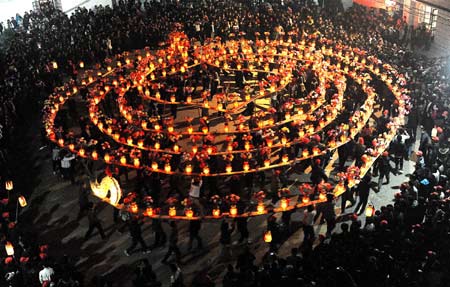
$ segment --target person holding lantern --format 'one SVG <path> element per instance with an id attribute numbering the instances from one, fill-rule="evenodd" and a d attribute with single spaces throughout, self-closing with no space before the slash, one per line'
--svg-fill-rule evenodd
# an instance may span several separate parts
<path id="1" fill-rule="evenodd" d="M 151 251 L 147 246 L 142 236 L 141 224 L 142 226 L 143 222 L 140 222 L 140 221 L 138 216 L 133 216 L 131 220 L 129 221 L 128 226 L 130 235 L 132 239 L 132 243 L 130 247 L 125 250 L 124 252 L 126 256 L 130 256 L 132 252 L 139 242 L 141 246 L 144 254 L 152 253 L 151 252 Z"/>

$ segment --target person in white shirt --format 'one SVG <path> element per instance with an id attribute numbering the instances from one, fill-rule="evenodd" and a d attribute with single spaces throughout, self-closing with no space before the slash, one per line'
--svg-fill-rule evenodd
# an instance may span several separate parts
<path id="1" fill-rule="evenodd" d="M 71 154 L 72 153 L 68 153 L 62 158 L 61 163 L 61 171 L 64 179 L 70 179 L 73 185 L 75 182 L 75 181 L 73 169 L 73 160 L 75 159 L 75 155 Z"/>
<path id="2" fill-rule="evenodd" d="M 200 202 L 200 193 L 202 185 L 202 179 L 200 177 L 196 177 L 192 179 L 192 180 L 189 192 L 189 196 L 193 206 L 197 207 L 201 216 L 204 214 L 203 211 L 203 207 L 201 203 Z"/>
<path id="3" fill-rule="evenodd" d="M 315 218 L 317 212 L 316 211 L 314 205 L 309 205 L 305 211 L 304 209 L 304 215 L 302 221 L 303 225 L 304 237 L 304 242 L 314 240 L 315 236 L 314 227 L 313 229 L 314 221 L 314 216 Z"/>
<path id="4" fill-rule="evenodd" d="M 52 282 L 52 278 L 54 275 L 54 270 L 50 267 L 45 266 L 47 265 L 43 265 L 43 269 L 39 272 L 39 280 L 41 284 L 44 284 L 46 281 L 49 287 Z"/>

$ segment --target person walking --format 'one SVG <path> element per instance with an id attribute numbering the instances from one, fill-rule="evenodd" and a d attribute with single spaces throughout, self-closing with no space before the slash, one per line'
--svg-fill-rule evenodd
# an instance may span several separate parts
<path id="1" fill-rule="evenodd" d="M 141 246 L 144 254 L 147 254 L 151 252 L 151 251 L 147 246 L 142 236 L 141 224 L 142 226 L 143 222 L 140 221 L 138 216 L 133 216 L 128 225 L 131 238 L 132 238 L 132 242 L 131 246 L 124 251 L 124 252 L 126 256 L 130 256 L 134 249 L 137 246 L 138 242 Z"/>
<path id="2" fill-rule="evenodd" d="M 315 237 L 315 234 L 313 226 L 314 224 L 314 219 L 317 213 L 314 205 L 310 205 L 304 210 L 303 215 L 303 220 L 302 218 L 304 237 L 304 242 L 311 241 L 313 241 Z"/>
<path id="3" fill-rule="evenodd" d="M 366 207 L 368 200 L 370 192 L 371 186 L 371 180 L 372 178 L 370 174 L 366 174 L 363 178 L 358 185 L 356 189 L 358 196 L 359 199 L 354 211 L 355 214 L 360 215 L 363 213 Z"/>
<path id="4" fill-rule="evenodd" d="M 237 231 L 239 232 L 240 236 L 238 243 L 241 244 L 243 243 L 248 244 L 249 242 L 249 233 L 247 225 L 248 219 L 247 217 L 237 217 L 234 222 L 236 225 Z"/>
<path id="5" fill-rule="evenodd" d="M 79 212 L 77 218 L 77 220 L 80 220 L 85 214 L 85 213 L 89 211 L 89 200 L 88 196 L 89 194 L 89 190 L 88 185 L 86 181 L 84 181 L 80 187 L 79 192 Z"/>
<path id="6" fill-rule="evenodd" d="M 154 233 L 154 242 L 151 248 L 152 249 L 154 249 L 161 246 L 162 247 L 164 246 L 167 240 L 167 236 L 163 228 L 161 220 L 162 219 L 154 218 L 152 220 L 152 230 Z"/>
<path id="7" fill-rule="evenodd" d="M 231 243 L 231 234 L 233 233 L 235 226 L 233 225 L 230 229 L 230 226 L 228 222 L 224 219 L 223 218 L 221 225 L 220 244 L 221 242 L 222 248 L 222 249 L 218 259 L 220 260 L 224 260 L 225 261 L 231 257 L 232 255 L 230 247 Z"/>
<path id="8" fill-rule="evenodd" d="M 167 251 L 164 257 L 161 262 L 165 264 L 170 256 L 175 252 L 176 260 L 178 263 L 180 260 L 181 253 L 178 246 L 178 229 L 177 225 L 175 221 L 171 221 L 170 224 L 171 229 L 169 239 L 169 246 Z"/>
<path id="9" fill-rule="evenodd" d="M 335 208 L 334 195 L 332 194 L 327 194 L 327 203 L 326 201 L 323 207 L 323 216 L 327 224 L 327 228 L 326 235 L 327 237 L 331 236 L 331 234 L 336 225 L 336 216 L 334 208 Z"/>
<path id="10" fill-rule="evenodd" d="M 203 245 L 201 237 L 199 236 L 199 232 L 201 228 L 201 220 L 191 220 L 189 223 L 189 237 L 188 250 L 189 252 L 192 248 L 192 246 L 194 239 L 197 241 L 197 249 L 202 249 L 203 247 Z"/>
<path id="11" fill-rule="evenodd" d="M 97 228 L 102 238 L 102 239 L 106 239 L 106 236 L 103 229 L 101 222 L 98 218 L 98 209 L 96 204 L 90 203 L 89 204 L 88 219 L 89 223 L 89 227 L 84 237 L 84 240 L 87 241 L 94 230 L 94 228 Z"/>
<path id="12" fill-rule="evenodd" d="M 68 153 L 64 155 L 64 156 L 61 160 L 61 172 L 63 176 L 64 179 L 70 179 L 71 183 L 73 184 L 75 183 L 75 179 L 73 167 L 74 165 L 73 161 L 75 160 L 75 155 L 71 154 L 72 153 Z"/>

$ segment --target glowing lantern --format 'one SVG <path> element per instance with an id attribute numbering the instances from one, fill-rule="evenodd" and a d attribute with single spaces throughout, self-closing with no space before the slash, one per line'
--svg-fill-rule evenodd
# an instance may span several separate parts
<path id="1" fill-rule="evenodd" d="M 79 64 L 79 66 L 82 70 L 84 67 L 84 62 L 81 61 Z"/>
<path id="2" fill-rule="evenodd" d="M 174 95 L 173 94 L 170 98 L 171 103 L 175 103 L 176 99 Z"/>
<path id="3" fill-rule="evenodd" d="M 189 105 L 192 101 L 192 97 L 191 96 L 187 96 L 186 101 Z"/>
<path id="4" fill-rule="evenodd" d="M 139 158 L 134 158 L 133 163 L 133 164 L 136 168 L 140 166 L 140 162 Z"/>
<path id="5" fill-rule="evenodd" d="M 72 143 L 70 144 L 69 145 L 69 149 L 70 151 L 74 151 L 75 147 L 73 143 Z"/>
<path id="6" fill-rule="evenodd" d="M 169 216 L 172 217 L 176 216 L 176 208 L 174 207 L 170 207 L 169 210 Z"/>
<path id="7" fill-rule="evenodd" d="M 289 160 L 289 158 L 287 154 L 284 154 L 282 157 L 282 161 L 283 163 L 287 163 Z"/>
<path id="8" fill-rule="evenodd" d="M 194 145 L 193 147 L 192 145 L 192 151 L 195 155 L 197 153 L 198 149 L 198 147 Z"/>
<path id="9" fill-rule="evenodd" d="M 185 168 L 185 171 L 188 175 L 189 174 L 192 172 L 192 165 L 188 164 Z"/>
<path id="10" fill-rule="evenodd" d="M 281 140 L 282 145 L 286 145 L 287 141 L 287 138 L 286 137 L 282 137 Z"/>
<path id="11" fill-rule="evenodd" d="M 193 210 L 191 208 L 187 208 L 185 211 L 185 215 L 189 218 L 192 218 L 194 214 Z"/>
<path id="12" fill-rule="evenodd" d="M 212 154 L 213 150 L 211 146 L 210 145 L 207 149 L 207 153 L 209 154 Z"/>
<path id="13" fill-rule="evenodd" d="M 302 202 L 305 204 L 309 203 L 310 200 L 308 196 L 307 197 L 306 195 L 302 197 Z"/>
<path id="14" fill-rule="evenodd" d="M 280 202 L 280 206 L 282 210 L 286 210 L 289 204 L 288 199 L 284 197 L 282 198 L 281 198 Z"/>
<path id="15" fill-rule="evenodd" d="M 171 133 L 174 131 L 174 127 L 172 126 L 168 126 L 168 132 Z"/>
<path id="16" fill-rule="evenodd" d="M 246 140 L 244 147 L 246 151 L 249 151 L 250 149 L 250 143 L 247 141 Z"/>
<path id="17" fill-rule="evenodd" d="M 263 202 L 261 200 L 259 203 L 258 201 L 257 209 L 257 213 L 259 214 L 263 214 L 265 210 L 265 207 Z"/>
<path id="18" fill-rule="evenodd" d="M 326 194 L 323 192 L 322 191 L 319 195 L 319 200 L 323 201 L 324 200 L 326 199 Z"/>
<path id="19" fill-rule="evenodd" d="M 153 169 L 151 170 L 158 170 L 158 163 L 156 162 L 152 162 L 151 168 Z"/>
<path id="20" fill-rule="evenodd" d="M 308 149 L 305 148 L 302 152 L 302 157 L 308 157 L 309 155 Z"/>
<path id="21" fill-rule="evenodd" d="M 371 204 L 369 204 L 366 208 L 365 213 L 366 217 L 372 217 L 375 213 L 375 209 L 373 205 Z"/>
<path id="22" fill-rule="evenodd" d="M 249 162 L 245 161 L 243 164 L 243 170 L 247 172 L 250 168 Z"/>
<path id="23" fill-rule="evenodd" d="M 232 166 L 229 164 L 227 164 L 226 168 L 226 172 L 229 173 L 233 172 L 232 171 Z"/>
<path id="24" fill-rule="evenodd" d="M 158 150 L 160 149 L 160 143 L 159 142 L 155 142 L 154 147 L 157 151 Z"/>
<path id="25" fill-rule="evenodd" d="M 166 163 L 164 168 L 165 172 L 170 173 L 171 171 L 171 167 L 170 163 Z"/>
<path id="26" fill-rule="evenodd" d="M 176 143 L 173 147 L 174 152 L 179 152 L 179 147 Z"/>
<path id="27" fill-rule="evenodd" d="M 8 256 L 13 256 L 14 254 L 14 248 L 12 244 L 10 244 L 12 243 L 8 241 L 7 243 L 6 241 L 5 248 L 6 252 Z"/>
<path id="28" fill-rule="evenodd" d="M 209 167 L 207 166 L 206 165 L 203 169 L 203 173 L 206 175 L 209 175 L 210 171 Z"/>
<path id="29" fill-rule="evenodd" d="M 27 202 L 24 196 L 19 196 L 18 199 L 19 204 L 21 207 L 25 207 L 27 206 Z"/>
<path id="30" fill-rule="evenodd" d="M 133 213 L 137 213 L 138 211 L 138 207 L 136 203 L 134 201 L 130 206 L 130 211 Z"/>
<path id="31" fill-rule="evenodd" d="M 112 129 L 113 128 L 109 127 L 107 129 L 107 134 L 112 134 Z"/>
<path id="32" fill-rule="evenodd" d="M 290 120 L 291 116 L 290 113 L 286 112 L 285 114 L 285 118 L 286 120 Z"/>
<path id="33" fill-rule="evenodd" d="M 220 209 L 216 208 L 212 210 L 212 215 L 217 218 L 218 217 L 220 216 Z"/>
<path id="34" fill-rule="evenodd" d="M 265 167 L 269 167 L 271 163 L 270 160 L 271 159 L 268 159 L 264 160 L 264 165 Z"/>
<path id="35" fill-rule="evenodd" d="M 235 217 L 238 213 L 238 211 L 236 205 L 233 205 L 230 207 L 229 214 L 230 212 L 230 216 Z"/>
<path id="36" fill-rule="evenodd" d="M 139 139 L 138 141 L 138 145 L 141 149 L 143 147 L 144 141 L 141 139 Z"/>
<path id="37" fill-rule="evenodd" d="M 105 162 L 108 163 L 109 163 L 111 159 L 109 154 L 105 154 L 104 159 Z"/>
<path id="38" fill-rule="evenodd" d="M 120 137 L 120 135 L 121 134 L 117 133 L 113 135 L 114 140 L 119 141 Z"/>
<path id="39" fill-rule="evenodd" d="M 146 207 L 146 212 L 145 212 L 147 216 L 153 216 L 153 214 L 154 212 L 152 207 L 148 207 L 147 209 Z"/>
<path id="40" fill-rule="evenodd" d="M 130 145 L 134 144 L 133 143 L 133 140 L 130 136 L 127 140 L 127 144 Z"/>
<path id="41" fill-rule="evenodd" d="M 268 147 L 272 147 L 273 143 L 272 139 L 268 139 L 266 140 L 267 144 Z"/>
<path id="42" fill-rule="evenodd" d="M 94 160 L 97 160 L 98 158 L 98 153 L 94 150 L 91 155 Z"/>
<path id="43" fill-rule="evenodd" d="M 121 164 L 124 165 L 125 165 L 127 161 L 125 156 L 121 156 L 120 161 Z"/>
<path id="44" fill-rule="evenodd" d="M 272 241 L 272 235 L 270 230 L 269 230 L 265 232 L 264 235 L 264 242 L 269 243 L 273 242 Z"/>
<path id="45" fill-rule="evenodd" d="M 194 127 L 190 126 L 188 128 L 188 133 L 191 134 L 193 133 L 193 128 Z"/>
<path id="46" fill-rule="evenodd" d="M 317 147 L 313 147 L 313 155 L 315 156 L 320 155 L 318 154 L 322 151 Z"/>
<path id="47" fill-rule="evenodd" d="M 54 70 L 58 69 L 58 65 L 56 61 L 53 61 L 52 64 L 53 69 L 56 69 Z"/>
<path id="48" fill-rule="evenodd" d="M 84 157 L 85 155 L 85 150 L 82 148 L 81 148 L 78 153 L 80 155 L 78 156 Z"/>
<path id="49" fill-rule="evenodd" d="M 208 132 L 208 128 L 209 127 L 206 126 L 202 127 L 202 132 L 205 134 L 209 133 Z"/>
<path id="50" fill-rule="evenodd" d="M 229 128 L 228 124 L 225 124 L 224 126 L 224 130 L 227 134 L 229 132 Z"/>
<path id="51" fill-rule="evenodd" d="M 62 138 L 58 140 L 58 144 L 61 146 L 65 145 L 64 144 L 64 138 L 63 140 Z"/>
<path id="52" fill-rule="evenodd" d="M 155 124 L 154 127 L 154 128 L 156 131 L 160 131 L 161 128 L 159 124 Z"/>

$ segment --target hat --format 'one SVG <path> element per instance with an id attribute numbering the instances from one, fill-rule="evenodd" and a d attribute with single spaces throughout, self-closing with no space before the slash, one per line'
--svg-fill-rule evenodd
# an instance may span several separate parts
<path id="1" fill-rule="evenodd" d="M 20 260 L 18 260 L 22 263 L 27 263 L 29 261 L 29 257 L 20 257 Z"/>

